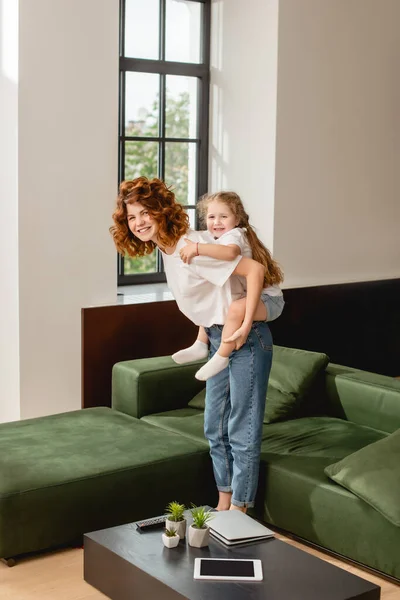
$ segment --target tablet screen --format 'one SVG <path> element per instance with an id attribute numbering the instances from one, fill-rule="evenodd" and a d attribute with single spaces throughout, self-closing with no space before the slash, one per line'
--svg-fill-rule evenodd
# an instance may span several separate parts
<path id="1" fill-rule="evenodd" d="M 240 578 L 241 577 L 254 577 L 254 565 L 253 560 L 222 560 L 201 560 L 200 573 L 201 576 L 224 576 Z"/>

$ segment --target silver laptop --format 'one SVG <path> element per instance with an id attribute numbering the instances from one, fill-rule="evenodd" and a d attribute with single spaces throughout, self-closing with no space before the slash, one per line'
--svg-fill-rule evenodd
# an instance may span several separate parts
<path id="1" fill-rule="evenodd" d="M 243 512 L 235 510 L 214 512 L 212 520 L 209 521 L 210 531 L 211 535 L 228 546 L 247 543 L 264 539 L 269 538 L 274 536 L 274 532 L 269 529 Z"/>

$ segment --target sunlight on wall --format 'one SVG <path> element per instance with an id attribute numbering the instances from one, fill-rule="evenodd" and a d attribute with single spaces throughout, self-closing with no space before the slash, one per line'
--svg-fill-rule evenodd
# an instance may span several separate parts
<path id="1" fill-rule="evenodd" d="M 245 3 L 240 0 L 214 0 L 212 4 L 211 27 L 211 57 L 209 190 L 232 189 L 241 196 L 252 223 L 257 223 L 257 233 L 269 249 L 273 250 L 276 121 L 277 89 L 278 0 L 249 0 Z"/>
<path id="2" fill-rule="evenodd" d="M 0 342 L 0 423 L 20 419 L 19 348 L 19 314 L 18 267 L 19 263 L 18 238 L 18 73 L 18 2 L 14 0 L 0 0 L 0 199 L 0 222 L 3 226 L 0 241 L 0 279 L 1 283 Z"/>
<path id="3" fill-rule="evenodd" d="M 18 2 L 15 0 L 0 0 L 1 10 L 1 69 L 2 75 L 6 77 L 16 84 L 18 81 Z"/>
<path id="4" fill-rule="evenodd" d="M 210 57 L 211 63 L 210 110 L 210 148 L 209 165 L 210 181 L 212 190 L 225 189 L 228 185 L 226 172 L 229 161 L 229 139 L 228 132 L 224 129 L 223 110 L 224 97 L 223 60 L 223 44 L 224 40 L 223 33 L 223 2 L 212 2 L 212 34 L 211 53 Z"/>

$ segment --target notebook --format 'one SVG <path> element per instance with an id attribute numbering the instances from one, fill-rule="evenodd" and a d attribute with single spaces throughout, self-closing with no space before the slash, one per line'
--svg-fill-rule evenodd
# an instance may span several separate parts
<path id="1" fill-rule="evenodd" d="M 266 539 L 274 536 L 274 532 L 269 529 L 243 512 L 235 510 L 230 510 L 213 513 L 214 517 L 209 522 L 210 532 L 213 537 L 228 546 L 247 543 Z"/>

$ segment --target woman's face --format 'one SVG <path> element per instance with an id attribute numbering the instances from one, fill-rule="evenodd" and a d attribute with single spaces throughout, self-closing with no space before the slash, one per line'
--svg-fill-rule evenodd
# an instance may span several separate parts
<path id="1" fill-rule="evenodd" d="M 214 200 L 207 206 L 207 230 L 217 239 L 227 232 L 237 227 L 238 221 L 234 213 L 227 204 L 218 200 Z"/>
<path id="2" fill-rule="evenodd" d="M 135 236 L 143 242 L 152 241 L 157 244 L 159 226 L 153 217 L 149 213 L 148 209 L 136 201 L 135 203 L 127 204 L 127 216 L 128 226 L 133 235 Z"/>

